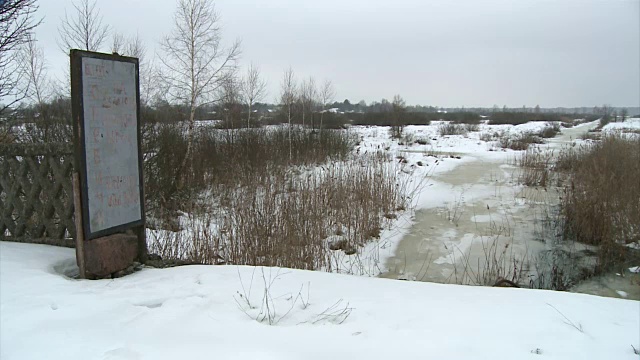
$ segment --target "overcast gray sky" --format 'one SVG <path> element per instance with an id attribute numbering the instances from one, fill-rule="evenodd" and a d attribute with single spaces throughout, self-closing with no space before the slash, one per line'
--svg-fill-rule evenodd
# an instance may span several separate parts
<path id="1" fill-rule="evenodd" d="M 329 79 L 334 82 L 337 92 L 336 100 L 373 101 L 401 94 L 409 104 L 448 106 L 502 106 L 515 107 L 590 106 L 607 103 L 617 106 L 640 106 L 640 0 L 518 1 L 348 0 L 272 0 L 266 1 L 220 0 L 215 2 L 222 21 L 224 39 L 229 42 L 237 38 L 242 40 L 242 66 L 252 62 L 258 64 L 269 83 L 268 102 L 276 99 L 283 70 L 291 66 L 299 78 L 313 76 L 318 80 Z M 106 23 L 125 35 L 138 33 L 147 45 L 150 59 L 164 34 L 169 33 L 177 0 L 98 0 L 98 5 Z M 56 44 L 61 19 L 71 8 L 71 0 L 39 0 L 40 12 L 46 19 L 36 32 L 39 43 L 49 55 L 50 72 L 60 78 L 66 63 L 65 57 Z"/>

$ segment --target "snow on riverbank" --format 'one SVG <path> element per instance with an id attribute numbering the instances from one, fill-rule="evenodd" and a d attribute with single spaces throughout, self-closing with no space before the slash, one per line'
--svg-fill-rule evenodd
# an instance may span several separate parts
<path id="1" fill-rule="evenodd" d="M 603 127 L 603 131 L 617 131 L 640 130 L 640 118 L 630 118 L 623 122 L 613 122 L 609 123 Z"/>
<path id="2" fill-rule="evenodd" d="M 367 153 L 379 151 L 387 152 L 398 164 L 399 184 L 411 199 L 412 207 L 402 214 L 386 229 L 382 231 L 380 239 L 374 239 L 353 258 L 336 254 L 342 269 L 348 269 L 347 273 L 362 275 L 376 276 L 389 270 L 385 265 L 388 259 L 395 255 L 399 243 L 415 223 L 415 211 L 422 209 L 431 209 L 456 206 L 462 195 L 458 190 L 454 191 L 451 185 L 437 179 L 461 165 L 478 161 L 505 164 L 513 160 L 518 151 L 500 148 L 497 144 L 500 136 L 515 136 L 528 132 L 538 132 L 550 124 L 543 122 L 534 122 L 517 125 L 494 125 L 480 124 L 477 131 L 468 132 L 463 135 L 439 135 L 439 128 L 447 122 L 433 121 L 429 126 L 405 126 L 403 139 L 395 140 L 391 138 L 388 127 L 366 126 L 352 126 L 348 131 L 356 134 L 360 142 L 356 148 L 357 153 Z M 495 186 L 474 186 L 470 183 L 464 195 L 468 201 L 487 197 L 496 191 Z M 510 193 L 511 208 L 527 206 L 513 195 L 523 188 L 513 182 Z M 501 169 L 496 178 L 510 179 L 512 174 L 509 169 Z M 491 136 L 491 141 L 480 140 L 486 134 Z M 583 131 L 587 131 L 586 124 Z"/>
<path id="3" fill-rule="evenodd" d="M 284 269 L 225 266 L 191 266 L 167 269 L 146 269 L 124 278 L 96 281 L 74 280 L 59 274 L 74 267 L 75 257 L 73 249 L 0 242 L 0 357 L 4 360 L 55 359 L 188 359 L 209 358 L 232 359 L 493 359 L 614 359 L 637 359 L 632 347 L 640 348 L 640 302 L 568 293 L 502 288 L 488 288 L 399 281 Z M 265 290 L 265 280 L 274 325 L 259 321 Z"/>

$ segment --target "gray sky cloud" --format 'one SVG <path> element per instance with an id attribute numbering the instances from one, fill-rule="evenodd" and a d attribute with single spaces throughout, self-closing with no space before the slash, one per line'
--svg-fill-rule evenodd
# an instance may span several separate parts
<path id="1" fill-rule="evenodd" d="M 481 1 L 341 0 L 307 1 L 289 0 L 251 1 L 245 0 L 220 0 L 215 3 L 221 16 L 225 41 L 241 38 L 243 54 L 241 64 L 257 63 L 269 83 L 269 102 L 276 99 L 283 70 L 291 66 L 299 78 L 313 76 L 318 80 L 331 79 L 337 87 L 337 100 L 348 98 L 352 101 L 390 99 L 398 92 L 408 103 L 445 106 L 536 106 L 590 106 L 607 102 L 615 106 L 640 106 L 640 1 Z M 150 59 L 162 37 L 170 31 L 176 0 L 97 0 L 106 23 L 125 35 L 139 34 L 147 45 Z M 37 38 L 48 54 L 51 72 L 60 78 L 66 63 L 65 57 L 56 44 L 57 31 L 66 8 L 71 9 L 71 0 L 39 0 L 40 10 L 46 21 L 37 29 Z"/>

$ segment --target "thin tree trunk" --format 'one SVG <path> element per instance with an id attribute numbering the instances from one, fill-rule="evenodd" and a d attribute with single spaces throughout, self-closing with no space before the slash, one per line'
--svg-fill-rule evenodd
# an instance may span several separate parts
<path id="1" fill-rule="evenodd" d="M 322 113 L 321 111 L 320 125 L 319 132 L 319 138 L 321 141 L 322 135 L 323 125 L 323 121 L 324 109 Z"/>
<path id="2" fill-rule="evenodd" d="M 290 157 L 290 161 L 292 161 L 292 136 L 291 132 L 292 128 L 291 117 L 291 105 L 289 105 L 288 108 L 288 113 L 289 131 L 289 147 Z"/>
<path id="3" fill-rule="evenodd" d="M 192 145 L 194 136 L 195 118 L 195 110 L 192 106 L 190 113 L 188 126 L 187 133 L 187 150 L 176 175 L 177 179 L 177 189 L 181 189 L 183 185 L 184 178 L 183 174 L 186 167 L 186 163 L 191 156 L 192 150 Z"/>
<path id="4" fill-rule="evenodd" d="M 248 109 L 247 127 L 248 128 L 250 128 L 250 121 L 252 109 L 252 104 L 250 101 Z"/>

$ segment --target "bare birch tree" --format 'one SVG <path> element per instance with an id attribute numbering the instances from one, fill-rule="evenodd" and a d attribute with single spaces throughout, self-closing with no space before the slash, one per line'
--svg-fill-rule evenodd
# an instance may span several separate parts
<path id="1" fill-rule="evenodd" d="M 601 127 L 607 124 L 611 121 L 613 110 L 612 106 L 608 104 L 602 104 L 604 105 L 600 108 L 598 110 L 599 115 L 601 115 L 600 123 Z"/>
<path id="2" fill-rule="evenodd" d="M 398 95 L 394 95 L 392 103 L 392 112 L 393 124 L 391 127 L 392 134 L 392 138 L 401 138 L 404 128 L 404 121 L 403 117 L 406 109 L 406 103 L 402 97 Z"/>
<path id="3" fill-rule="evenodd" d="M 137 32 L 135 36 L 127 37 L 121 34 L 117 33 L 113 35 L 112 46 L 112 52 L 125 56 L 133 57 L 138 59 L 139 65 L 140 98 L 142 104 L 147 104 L 152 96 L 151 93 L 151 83 L 153 82 L 154 72 L 153 64 L 147 60 L 147 48 Z"/>
<path id="4" fill-rule="evenodd" d="M 138 59 L 140 63 L 145 63 L 146 57 L 146 48 L 140 37 L 137 32 L 136 35 L 127 39 L 124 46 L 124 53 L 128 56 L 134 57 Z"/>
<path id="5" fill-rule="evenodd" d="M 326 105 L 333 101 L 333 99 L 335 96 L 335 90 L 331 81 L 326 79 L 320 90 L 320 94 L 319 98 L 321 102 L 322 111 L 320 118 L 320 136 L 321 136 L 323 125 L 323 116 L 326 109 Z"/>
<path id="6" fill-rule="evenodd" d="M 34 119 L 38 127 L 30 132 L 31 141 L 54 142 L 64 142 L 71 140 L 71 134 L 69 125 L 71 119 L 67 116 L 59 116 L 59 102 L 53 97 L 54 93 L 54 86 L 48 74 L 48 68 L 44 51 L 39 47 L 35 38 L 31 36 L 28 43 L 22 48 L 20 59 L 22 64 L 22 72 L 26 86 L 26 98 L 32 102 L 35 113 Z"/>
<path id="7" fill-rule="evenodd" d="M 314 77 L 309 77 L 309 79 L 303 81 L 300 87 L 300 100 L 302 107 L 302 125 L 305 126 L 305 117 L 307 113 L 312 115 L 314 106 L 317 96 L 317 90 Z"/>
<path id="8" fill-rule="evenodd" d="M 140 37 L 138 33 L 134 36 L 130 37 L 126 37 L 120 33 L 114 32 L 112 38 L 111 51 L 120 55 L 138 58 L 139 62 L 142 63 L 146 54 L 146 48 Z"/>
<path id="9" fill-rule="evenodd" d="M 223 83 L 225 78 L 236 65 L 236 61 L 240 54 L 240 44 L 237 40 L 229 47 L 224 47 L 221 43 L 222 36 L 219 17 L 211 0 L 180 0 L 174 18 L 174 29 L 163 41 L 161 45 L 164 55 L 160 57 L 163 69 L 162 76 L 166 82 L 167 96 L 171 99 L 186 105 L 189 109 L 187 138 L 187 150 L 184 158 L 180 165 L 179 172 L 185 167 L 187 160 L 191 155 L 196 111 L 200 106 L 214 102 L 213 96 Z"/>
<path id="10" fill-rule="evenodd" d="M 116 54 L 123 55 L 124 55 L 125 49 L 125 44 L 126 40 L 123 34 L 115 32 L 114 31 L 112 38 L 111 52 Z"/>
<path id="11" fill-rule="evenodd" d="M 37 106 L 41 106 L 49 100 L 52 94 L 51 83 L 47 73 L 47 67 L 44 52 L 41 47 L 37 46 L 36 39 L 31 35 L 28 41 L 22 49 L 20 58 L 23 68 L 23 73 L 27 83 L 25 95 L 28 99 L 35 103 Z"/>
<path id="12" fill-rule="evenodd" d="M 154 86 L 156 73 L 154 58 L 149 59 L 147 56 L 147 48 L 137 32 L 136 35 L 127 39 L 124 48 L 124 55 L 138 58 L 139 64 L 140 100 L 142 104 L 149 104 L 158 89 Z"/>
<path id="13" fill-rule="evenodd" d="M 626 120 L 628 116 L 628 112 L 627 108 L 623 108 L 620 113 L 622 122 L 626 121 Z"/>
<path id="14" fill-rule="evenodd" d="M 71 17 L 65 10 L 65 15 L 61 22 L 61 26 L 58 28 L 59 34 L 58 45 L 64 54 L 69 54 L 69 49 L 79 49 L 89 51 L 98 51 L 108 37 L 110 30 L 109 26 L 103 23 L 103 19 L 98 8 L 96 8 L 97 2 L 88 0 L 79 0 L 72 2 L 73 9 Z"/>
<path id="15" fill-rule="evenodd" d="M 241 89 L 243 102 L 248 108 L 247 123 L 247 127 L 250 127 L 251 118 L 253 105 L 257 102 L 261 101 L 266 95 L 266 89 L 267 83 L 261 77 L 259 68 L 252 63 L 248 68 L 244 77 L 241 83 Z"/>
<path id="16" fill-rule="evenodd" d="M 25 98 L 24 88 L 21 83 L 22 77 L 22 67 L 20 64 L 20 50 L 23 45 L 29 42 L 31 32 L 42 22 L 34 17 L 38 7 L 35 0 L 2 0 L 0 3 L 0 103 L 0 115 L 9 109 L 15 104 Z"/>
<path id="17" fill-rule="evenodd" d="M 292 109 L 297 99 L 297 87 L 295 77 L 292 68 L 290 68 L 284 72 L 281 84 L 280 103 L 287 117 L 289 133 L 289 140 L 290 160 L 292 160 Z"/>
<path id="18" fill-rule="evenodd" d="M 103 23 L 103 18 L 97 6 L 97 1 L 85 0 L 74 0 L 71 2 L 72 8 L 69 13 L 65 8 L 65 14 L 58 29 L 58 36 L 57 43 L 59 48 L 64 54 L 68 56 L 71 49 L 78 49 L 88 51 L 99 51 L 109 36 L 110 30 L 109 26 Z M 59 80 L 58 95 L 68 97 L 70 93 L 70 77 L 69 66 L 65 66 L 63 74 L 63 79 Z"/>
<path id="19" fill-rule="evenodd" d="M 223 117 L 224 125 L 227 128 L 232 130 L 226 133 L 229 135 L 228 139 L 232 144 L 234 141 L 234 130 L 238 127 L 242 114 L 241 103 L 242 99 L 241 94 L 241 82 L 234 73 L 226 75 L 219 89 L 219 96 L 218 94 L 220 112 Z"/>

